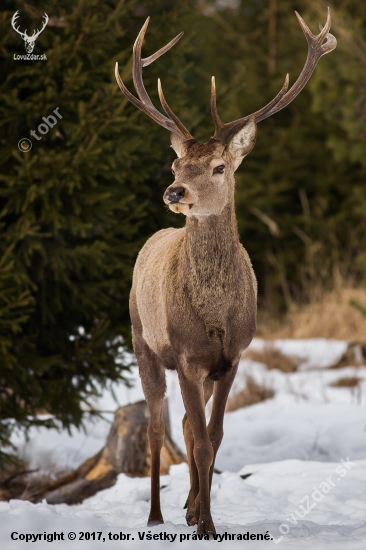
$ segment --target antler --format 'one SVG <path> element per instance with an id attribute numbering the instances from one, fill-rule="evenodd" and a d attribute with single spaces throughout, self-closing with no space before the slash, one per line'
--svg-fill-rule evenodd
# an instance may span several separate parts
<path id="1" fill-rule="evenodd" d="M 152 55 L 147 58 L 141 59 L 141 50 L 143 41 L 150 18 L 148 17 L 139 34 L 135 42 L 133 49 L 133 81 L 139 99 L 134 96 L 125 86 L 120 76 L 117 61 L 115 68 L 115 76 L 118 84 L 122 92 L 130 102 L 149 116 L 157 123 L 185 140 L 193 139 L 193 137 L 183 124 L 173 112 L 167 103 L 163 94 L 160 79 L 158 81 L 158 87 L 159 97 L 164 110 L 168 116 L 168 118 L 162 114 L 155 108 L 150 99 L 143 84 L 142 73 L 142 68 L 152 63 L 176 44 L 183 34 L 183 32 L 180 33 L 165 46 Z"/>
<path id="2" fill-rule="evenodd" d="M 15 26 L 16 20 L 19 16 L 19 11 L 17 10 L 13 16 L 12 19 L 11 24 L 14 30 L 19 34 L 20 34 L 23 39 L 26 37 L 27 37 L 26 30 L 25 33 L 23 33 L 19 30 L 20 26 L 18 28 Z"/>
<path id="3" fill-rule="evenodd" d="M 45 13 L 43 17 L 45 18 L 45 21 L 43 23 L 42 29 L 33 32 L 32 38 L 34 38 L 34 41 L 37 37 L 38 39 L 39 34 L 43 31 L 47 24 L 49 20 L 49 18 L 47 14 Z"/>
<path id="4" fill-rule="evenodd" d="M 320 33 L 314 36 L 299 14 L 295 11 L 296 16 L 308 42 L 308 55 L 303 69 L 300 75 L 288 92 L 289 75 L 287 74 L 283 87 L 274 99 L 261 109 L 252 114 L 229 123 L 223 124 L 217 112 L 216 101 L 215 79 L 212 76 L 211 99 L 211 112 L 215 125 L 215 131 L 214 138 L 225 142 L 232 135 L 241 129 L 250 117 L 255 117 L 256 122 L 259 122 L 278 112 L 289 104 L 300 92 L 304 87 L 310 78 L 321 56 L 325 55 L 335 49 L 337 42 L 335 37 L 329 33 L 331 22 L 330 9 L 328 8 L 327 20 L 324 28 L 319 23 Z M 326 43 L 322 43 L 326 38 Z"/>

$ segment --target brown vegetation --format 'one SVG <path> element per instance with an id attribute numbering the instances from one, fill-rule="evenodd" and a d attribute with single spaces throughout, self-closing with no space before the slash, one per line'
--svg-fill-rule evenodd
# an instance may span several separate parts
<path id="1" fill-rule="evenodd" d="M 330 385 L 333 387 L 341 387 L 354 388 L 358 386 L 361 380 L 361 378 L 354 376 L 350 377 L 344 377 L 339 379 L 335 381 Z"/>
<path id="2" fill-rule="evenodd" d="M 246 407 L 257 403 L 273 397 L 274 395 L 274 391 L 264 385 L 260 386 L 250 375 L 246 375 L 246 387 L 242 390 L 229 396 L 226 408 L 226 412 L 231 412 L 240 408 Z"/>
<path id="3" fill-rule="evenodd" d="M 258 328 L 257 335 L 267 339 L 286 338 L 314 338 L 321 337 L 325 338 L 364 342 L 366 338 L 366 317 L 355 307 L 351 304 L 352 300 L 366 309 L 366 288 L 354 288 L 342 287 L 329 292 L 314 292 L 311 301 L 304 305 L 293 305 L 282 320 L 270 323 L 267 319 L 261 319 Z"/>
<path id="4" fill-rule="evenodd" d="M 346 366 L 353 366 L 358 367 L 362 365 L 366 365 L 366 344 L 364 343 L 350 342 L 348 345 L 346 350 L 338 362 L 328 368 L 336 369 L 334 368 L 342 368 Z"/>
<path id="5" fill-rule="evenodd" d="M 300 363 L 300 359 L 298 357 L 285 355 L 280 350 L 276 349 L 272 343 L 269 342 L 264 345 L 263 351 L 258 351 L 249 349 L 241 357 L 265 364 L 268 370 L 277 369 L 283 372 L 287 373 L 296 371 Z"/>

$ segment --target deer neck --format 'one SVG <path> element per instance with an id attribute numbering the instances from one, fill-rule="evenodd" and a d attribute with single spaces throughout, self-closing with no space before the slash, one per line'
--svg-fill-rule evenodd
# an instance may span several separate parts
<path id="1" fill-rule="evenodd" d="M 181 282 L 192 302 L 200 302 L 210 300 L 218 300 L 220 296 L 224 297 L 229 292 L 233 282 L 238 276 L 238 271 L 241 267 L 239 256 L 240 245 L 234 206 L 234 197 L 231 201 L 227 204 L 220 214 L 202 217 L 187 217 L 184 241 L 181 250 L 180 272 Z"/>

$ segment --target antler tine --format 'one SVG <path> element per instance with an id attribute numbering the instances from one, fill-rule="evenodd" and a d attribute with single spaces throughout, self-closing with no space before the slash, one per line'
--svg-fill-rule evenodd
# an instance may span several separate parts
<path id="1" fill-rule="evenodd" d="M 162 88 L 160 78 L 158 80 L 158 92 L 160 101 L 163 108 L 166 113 L 171 120 L 175 123 L 186 139 L 194 139 L 193 137 L 187 129 L 179 119 L 174 113 L 166 101 Z"/>
<path id="2" fill-rule="evenodd" d="M 24 33 L 19 30 L 20 29 L 20 25 L 17 29 L 17 27 L 15 27 L 16 21 L 19 17 L 19 11 L 17 10 L 14 14 L 12 18 L 12 19 L 11 23 L 14 30 L 23 37 L 26 36 L 26 30 L 25 33 Z"/>
<path id="3" fill-rule="evenodd" d="M 174 123 L 155 109 L 153 110 L 148 106 L 143 103 L 138 99 L 127 89 L 122 80 L 119 73 L 118 62 L 116 62 L 115 69 L 115 77 L 120 89 L 127 99 L 136 107 L 142 111 L 160 125 L 172 132 L 182 137 L 181 132 L 178 131 Z"/>
<path id="4" fill-rule="evenodd" d="M 308 43 L 308 55 L 304 67 L 296 81 L 284 97 L 274 108 L 270 110 L 258 119 L 258 122 L 268 117 L 282 109 L 292 102 L 295 97 L 301 92 L 310 78 L 320 58 L 324 55 L 334 50 L 337 45 L 337 41 L 335 37 L 328 32 L 330 30 L 331 22 L 330 10 L 328 6 L 328 12 L 326 24 L 318 35 L 313 35 L 299 14 L 295 12 L 298 20 L 306 38 Z M 328 40 L 323 44 L 325 38 Z"/>
<path id="5" fill-rule="evenodd" d="M 215 78 L 216 77 L 212 76 L 211 83 L 211 114 L 214 121 L 215 127 L 215 132 L 214 137 L 219 134 L 222 130 L 224 126 L 218 114 L 216 100 L 216 91 Z"/>
<path id="6" fill-rule="evenodd" d="M 312 33 L 300 15 L 296 11 L 295 13 L 308 43 L 308 55 L 304 67 L 296 81 L 291 88 L 287 91 L 288 81 L 288 74 L 286 77 L 285 83 L 282 89 L 276 97 L 264 107 L 251 115 L 230 123 L 224 125 L 220 130 L 215 132 L 215 138 L 224 141 L 243 126 L 250 116 L 254 116 L 257 123 L 276 113 L 291 103 L 304 87 L 310 78 L 320 58 L 335 49 L 337 42 L 336 38 L 329 33 L 331 22 L 330 10 L 328 6 L 327 20 L 324 27 L 320 26 L 320 32 L 317 36 Z M 326 43 L 322 43 L 326 38 Z"/>
<path id="7" fill-rule="evenodd" d="M 134 44 L 133 51 L 133 79 L 134 85 L 140 100 L 154 109 L 155 109 L 145 89 L 143 82 L 142 75 L 143 61 L 141 58 L 141 53 L 142 45 L 149 22 L 150 18 L 149 16 L 145 22 L 138 35 Z"/>
<path id="8" fill-rule="evenodd" d="M 115 69 L 115 76 L 118 84 L 122 92 L 131 103 L 144 112 L 160 125 L 184 139 L 194 139 L 189 132 L 172 111 L 165 100 L 163 94 L 159 90 L 159 96 L 163 97 L 162 105 L 165 111 L 171 118 L 166 117 L 155 108 L 150 99 L 143 84 L 142 73 L 142 68 L 150 64 L 157 59 L 177 43 L 183 34 L 183 32 L 178 35 L 165 46 L 149 57 L 144 59 L 141 58 L 141 51 L 142 45 L 150 17 L 148 17 L 138 35 L 133 48 L 133 81 L 139 100 L 134 96 L 128 90 L 120 77 L 117 62 Z"/>
<path id="9" fill-rule="evenodd" d="M 149 65 L 174 46 L 180 39 L 184 34 L 184 32 L 181 32 L 174 38 L 165 46 L 152 55 L 147 58 L 142 59 L 142 66 L 145 67 Z"/>
<path id="10" fill-rule="evenodd" d="M 45 18 L 45 20 L 42 25 L 42 28 L 40 30 L 34 31 L 33 36 L 35 35 L 37 38 L 42 31 L 43 31 L 47 24 L 49 20 L 49 18 L 47 14 L 45 13 L 43 17 Z"/>
<path id="11" fill-rule="evenodd" d="M 216 93 L 214 92 L 215 96 L 214 99 L 215 103 L 215 107 L 216 113 L 212 115 L 214 119 L 215 123 L 215 131 L 214 138 L 219 139 L 222 141 L 226 141 L 232 134 L 237 132 L 251 117 L 255 117 L 257 123 L 260 117 L 268 110 L 272 108 L 279 103 L 286 93 L 288 88 L 289 82 L 289 74 L 287 74 L 283 85 L 279 93 L 264 107 L 252 114 L 236 120 L 232 122 L 224 124 L 221 121 L 217 113 L 216 106 Z M 211 114 L 212 112 L 212 96 L 211 94 Z"/>

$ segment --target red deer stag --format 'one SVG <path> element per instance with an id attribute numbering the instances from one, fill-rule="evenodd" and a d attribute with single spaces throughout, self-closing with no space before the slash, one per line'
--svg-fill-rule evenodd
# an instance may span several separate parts
<path id="1" fill-rule="evenodd" d="M 301 17 L 296 15 L 308 43 L 308 54 L 303 70 L 294 85 L 288 90 L 288 74 L 279 94 L 264 107 L 253 114 L 225 124 L 221 121 L 216 108 L 215 81 L 212 77 L 211 111 L 215 126 L 214 136 L 205 144 L 197 142 L 167 104 L 159 79 L 158 84 L 159 97 L 166 116 L 154 107 L 143 84 L 142 69 L 160 57 L 180 39 L 183 32 L 150 57 L 141 59 L 141 49 L 149 18 L 141 29 L 133 48 L 133 80 L 138 98 L 131 94 L 122 81 L 116 63 L 115 74 L 120 89 L 129 101 L 170 132 L 172 146 L 178 157 L 172 165 L 175 180 L 164 193 L 164 202 L 173 212 L 185 214 L 187 218 L 185 228 L 161 230 L 151 237 L 140 252 L 136 262 L 130 299 L 133 342 L 144 392 L 151 416 L 148 432 L 151 454 L 151 506 L 148 525 L 163 523 L 160 505 L 159 482 L 160 456 L 164 435 L 162 408 L 166 388 L 165 369 L 173 369 L 177 371 L 186 413 L 183 419 L 183 428 L 190 474 L 190 489 L 186 504 L 188 525 L 197 525 L 199 534 L 216 533 L 210 510 L 210 490 L 215 458 L 223 436 L 223 418 L 226 403 L 241 355 L 251 342 L 256 329 L 256 279 L 247 253 L 239 241 L 234 204 L 234 173 L 256 142 L 256 124 L 287 106 L 305 86 L 321 56 L 336 48 L 336 40 L 329 32 L 331 23 L 329 9 L 327 20 L 317 36 L 313 35 Z M 212 415 L 206 427 L 205 406 L 213 393 Z"/>

